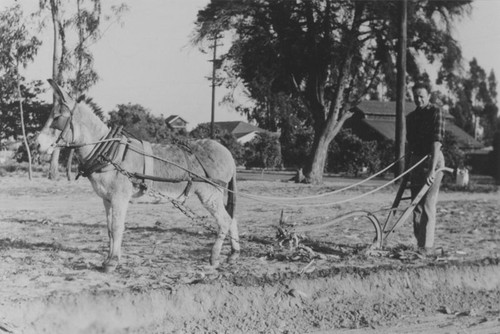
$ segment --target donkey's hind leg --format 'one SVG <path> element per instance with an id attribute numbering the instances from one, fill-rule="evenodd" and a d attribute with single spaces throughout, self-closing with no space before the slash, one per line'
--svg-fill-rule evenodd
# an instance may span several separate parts
<path id="1" fill-rule="evenodd" d="M 216 220 L 218 227 L 217 237 L 212 249 L 211 253 L 210 262 L 212 266 L 218 266 L 219 262 L 219 257 L 223 243 L 231 227 L 232 221 L 231 217 L 226 210 L 223 201 L 223 194 L 218 190 L 214 190 L 212 186 L 210 193 L 199 192 L 197 193 L 200 200 L 204 206 L 212 215 Z"/>
<path id="2" fill-rule="evenodd" d="M 231 244 L 232 249 L 230 257 L 228 258 L 228 262 L 232 262 L 238 258 L 240 254 L 240 249 L 239 236 L 237 222 L 236 218 L 232 218 L 231 221 L 229 232 L 230 232 Z"/>

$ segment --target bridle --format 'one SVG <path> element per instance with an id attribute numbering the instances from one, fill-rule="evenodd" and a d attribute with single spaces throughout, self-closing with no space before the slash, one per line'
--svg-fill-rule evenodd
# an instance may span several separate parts
<path id="1" fill-rule="evenodd" d="M 65 141 L 67 145 L 74 143 L 75 138 L 73 137 L 75 136 L 74 132 L 73 117 L 74 113 L 79 102 L 75 100 L 75 103 L 72 109 L 70 109 L 70 116 L 65 116 L 61 115 L 54 119 L 52 122 L 53 122 L 58 118 L 63 117 L 67 118 L 64 126 L 59 136 L 52 146 L 57 147 L 61 141 Z M 72 135 L 72 139 L 70 143 L 66 140 L 64 138 L 67 134 L 70 129 L 71 129 Z M 52 124 L 51 127 L 53 127 Z"/>

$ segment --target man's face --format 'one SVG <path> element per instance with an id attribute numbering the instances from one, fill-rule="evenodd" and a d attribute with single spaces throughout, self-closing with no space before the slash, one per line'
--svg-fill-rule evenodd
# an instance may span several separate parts
<path id="1" fill-rule="evenodd" d="M 420 88 L 415 91 L 414 92 L 414 98 L 416 106 L 422 108 L 426 107 L 429 103 L 429 94 L 426 89 L 422 88 Z"/>

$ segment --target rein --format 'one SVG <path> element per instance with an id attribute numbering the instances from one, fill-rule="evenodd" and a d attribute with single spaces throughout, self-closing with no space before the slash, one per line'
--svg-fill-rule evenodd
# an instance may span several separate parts
<path id="1" fill-rule="evenodd" d="M 299 203 L 293 204 L 288 204 L 280 201 L 292 201 L 316 198 L 327 196 L 342 192 L 366 182 L 390 168 L 401 159 L 405 158 L 403 157 L 398 159 L 382 170 L 375 174 L 353 185 L 318 195 L 312 196 L 288 198 L 279 197 L 261 196 L 254 195 L 240 192 L 236 192 L 227 188 L 225 182 L 198 175 L 186 168 L 173 162 L 145 152 L 132 145 L 128 146 L 135 152 L 145 156 L 149 156 L 160 161 L 171 164 L 189 173 L 190 177 L 173 179 L 158 177 L 134 172 L 130 172 L 122 168 L 119 163 L 101 154 L 99 158 L 105 161 L 105 166 L 111 165 L 121 173 L 129 178 L 135 184 L 142 188 L 147 188 L 144 182 L 135 182 L 131 179 L 140 180 L 149 180 L 161 182 L 169 182 L 173 183 L 184 182 L 189 182 L 185 192 L 189 190 L 190 182 L 203 182 L 208 183 L 218 188 L 256 201 L 265 203 L 274 202 L 282 206 L 295 207 L 316 207 L 331 206 L 341 204 L 360 199 L 376 192 L 394 183 L 403 177 L 425 161 L 429 156 L 423 158 L 397 177 L 370 191 L 354 197 L 334 202 L 330 202 L 314 204 Z M 120 139 L 114 138 L 99 140 L 97 143 L 101 145 L 113 141 L 120 141 Z M 89 144 L 75 145 L 81 147 Z"/>
<path id="2" fill-rule="evenodd" d="M 192 172 L 191 170 L 173 162 L 148 153 L 144 149 L 140 149 L 131 144 L 129 139 L 124 133 L 123 125 L 111 129 L 104 138 L 94 143 L 56 145 L 62 147 L 78 148 L 84 146 L 95 145 L 85 162 L 79 163 L 77 179 L 81 176 L 88 177 L 92 174 L 98 172 L 103 172 L 106 167 L 111 165 L 118 171 L 130 179 L 141 180 L 141 182 L 132 182 L 143 189 L 147 189 L 146 180 L 172 183 L 189 182 L 184 192 L 187 195 L 191 187 L 191 182 L 203 182 L 208 183 L 218 188 L 224 188 L 227 186 L 226 182 L 208 177 L 208 173 L 199 159 L 191 150 L 187 144 L 179 145 L 182 150 L 187 150 L 186 154 L 193 154 L 207 176 L 203 177 Z M 189 176 L 182 178 L 167 178 L 135 172 L 130 172 L 121 167 L 121 162 L 125 155 L 127 148 L 145 157 L 149 157 L 175 166 L 187 172 Z M 118 154 L 120 144 L 127 145 L 122 155 Z"/>
<path id="3" fill-rule="evenodd" d="M 129 138 L 123 134 L 123 127 L 113 127 L 104 138 L 94 143 L 55 145 L 61 147 L 66 147 L 77 148 L 90 145 L 95 145 L 87 161 L 79 165 L 79 171 L 77 178 L 81 175 L 87 177 L 96 172 L 103 172 L 104 168 L 111 165 L 119 172 L 127 177 L 137 186 L 144 190 L 148 189 L 145 180 L 173 183 L 188 182 L 184 195 L 188 193 L 192 182 L 203 182 L 208 183 L 219 189 L 235 193 L 236 192 L 227 188 L 227 183 L 213 178 L 201 176 L 178 164 L 149 153 L 130 144 Z M 180 178 L 166 178 L 135 172 L 130 172 L 121 167 L 120 162 L 123 157 L 116 154 L 120 144 L 124 144 L 133 151 L 144 156 L 170 164 L 179 168 L 188 173 L 188 177 Z M 302 200 L 326 196 L 341 192 L 363 183 L 388 170 L 404 156 L 374 175 L 355 184 L 344 188 L 314 196 L 309 196 L 297 198 L 285 198 L 281 197 L 277 198 L 268 196 L 258 196 L 239 192 L 238 195 L 257 201 L 268 203 L 272 201 Z M 374 193 L 392 184 L 410 172 L 415 168 L 426 160 L 429 157 L 427 155 L 410 168 L 397 177 L 382 185 L 373 190 L 355 197 L 335 202 L 312 204 L 293 204 L 279 203 L 280 205 L 294 207 L 312 207 L 329 206 L 341 204 L 362 198 Z M 194 154 L 186 143 L 178 146 L 190 154 Z M 72 122 L 72 117 L 70 117 L 60 137 L 68 130 L 68 124 Z M 196 155 L 194 155 L 200 165 L 207 175 L 205 168 Z M 122 138 L 117 138 L 117 136 L 122 136 Z"/>

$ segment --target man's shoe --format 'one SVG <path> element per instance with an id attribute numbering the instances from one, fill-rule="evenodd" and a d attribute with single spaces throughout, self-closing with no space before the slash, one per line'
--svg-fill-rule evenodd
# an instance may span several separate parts
<path id="1" fill-rule="evenodd" d="M 444 255 L 444 252 L 442 248 L 438 248 L 436 249 L 433 247 L 419 247 L 417 251 L 417 253 L 418 253 L 424 257 L 440 257 Z"/>

